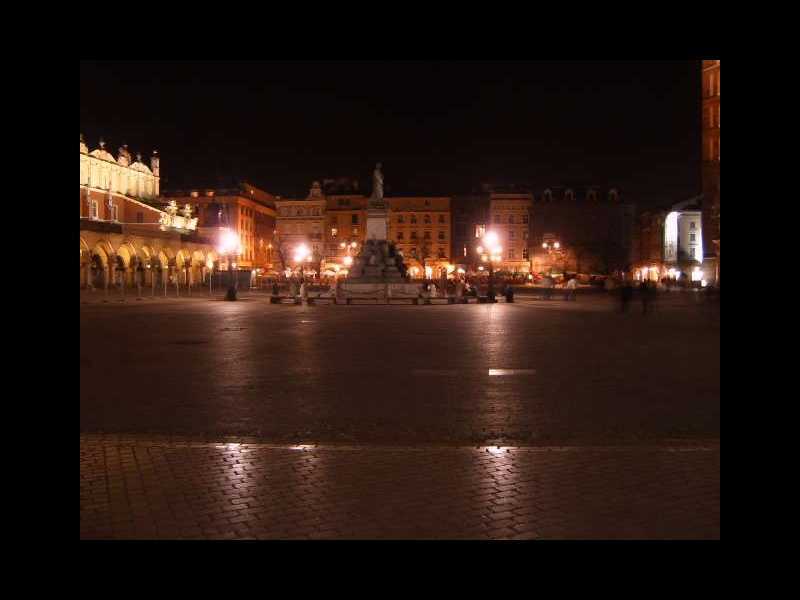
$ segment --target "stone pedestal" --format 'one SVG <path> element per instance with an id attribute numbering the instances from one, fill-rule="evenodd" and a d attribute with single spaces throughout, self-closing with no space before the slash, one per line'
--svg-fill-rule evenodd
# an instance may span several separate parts
<path id="1" fill-rule="evenodd" d="M 388 238 L 388 211 L 384 208 L 368 208 L 367 215 L 366 239 L 385 240 Z"/>

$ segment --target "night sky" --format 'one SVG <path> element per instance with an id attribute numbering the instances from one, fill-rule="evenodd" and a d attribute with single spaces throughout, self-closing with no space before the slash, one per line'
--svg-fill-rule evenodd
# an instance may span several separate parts
<path id="1" fill-rule="evenodd" d="M 679 201 L 700 193 L 700 61 L 365 62 L 81 62 L 80 128 L 93 150 L 102 135 L 113 154 L 123 142 L 148 157 L 154 147 L 161 155 L 163 190 L 215 184 L 218 176 L 236 176 L 283 197 L 305 196 L 312 180 L 345 176 L 358 177 L 368 192 L 375 161 L 383 161 L 387 193 L 460 194 L 483 182 L 530 184 L 536 192 L 551 186 L 618 186 L 624 198 L 645 206 Z"/>

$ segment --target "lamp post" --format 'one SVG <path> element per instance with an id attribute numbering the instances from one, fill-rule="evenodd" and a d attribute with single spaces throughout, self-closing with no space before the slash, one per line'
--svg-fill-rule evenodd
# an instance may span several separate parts
<path id="1" fill-rule="evenodd" d="M 308 247 L 308 246 L 304 244 L 300 244 L 295 248 L 294 259 L 295 263 L 299 264 L 300 268 L 301 276 L 301 280 L 304 280 L 305 276 L 304 267 L 304 263 L 311 261 L 311 252 Z"/>
<path id="2" fill-rule="evenodd" d="M 561 250 L 561 244 L 557 241 L 553 241 L 549 242 L 545 241 L 542 245 L 542 248 L 547 251 L 548 256 L 553 256 L 554 254 L 558 257 L 564 258 L 563 252 Z M 564 264 L 561 266 L 564 272 L 564 276 L 566 276 L 566 260 L 564 260 Z M 550 269 L 552 271 L 552 265 Z"/>
<path id="3" fill-rule="evenodd" d="M 232 301 L 237 300 L 236 282 L 234 280 L 235 259 L 241 252 L 241 244 L 238 235 L 231 230 L 228 229 L 223 231 L 220 237 L 219 253 L 227 257 L 230 280 L 229 286 L 225 296 L 225 300 Z"/>
<path id="4" fill-rule="evenodd" d="M 489 282 L 487 294 L 490 302 L 492 303 L 496 302 L 495 297 L 494 264 L 501 262 L 502 248 L 498 242 L 498 235 L 494 232 L 487 232 L 483 238 L 485 246 L 477 246 L 477 252 L 482 262 L 487 263 L 489 271 Z"/>

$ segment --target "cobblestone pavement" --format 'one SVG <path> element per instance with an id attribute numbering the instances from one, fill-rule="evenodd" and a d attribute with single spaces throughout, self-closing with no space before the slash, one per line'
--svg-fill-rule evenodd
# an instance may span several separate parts
<path id="1" fill-rule="evenodd" d="M 653 314 L 642 315 L 638 304 L 622 315 L 611 298 L 597 294 L 571 303 L 523 298 L 515 304 L 432 306 L 314 306 L 270 305 L 266 297 L 252 294 L 233 304 L 196 297 L 80 303 L 81 538 L 395 538 L 604 538 L 719 538 L 719 317 L 683 294 L 663 299 Z"/>
<path id="2" fill-rule="evenodd" d="M 81 435 L 80 529 L 82 539 L 308 539 L 325 538 L 348 539 L 677 539 L 720 538 L 719 493 L 719 447 L 715 445 L 671 447 L 544 447 L 504 448 L 352 446 L 291 447 L 260 444 L 218 443 Z"/>
<path id="3" fill-rule="evenodd" d="M 233 303 L 209 300 L 89 305 L 80 306 L 80 432 L 255 436 L 273 442 L 440 444 L 567 445 L 649 441 L 669 438 L 718 439 L 720 399 L 719 318 L 711 319 L 698 307 L 666 304 L 655 314 L 621 314 L 604 296 L 571 302 L 526 301 L 514 304 L 431 306 L 312 306 L 270 305 L 264 297 Z"/>

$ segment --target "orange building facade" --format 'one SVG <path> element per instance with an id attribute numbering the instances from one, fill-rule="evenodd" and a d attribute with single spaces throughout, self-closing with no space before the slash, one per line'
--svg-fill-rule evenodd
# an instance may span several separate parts
<path id="1" fill-rule="evenodd" d="M 274 270 L 276 260 L 273 241 L 276 226 L 275 196 L 244 182 L 238 182 L 235 187 L 168 191 L 163 194 L 164 199 L 176 201 L 179 205 L 190 204 L 198 218 L 198 232 L 203 236 L 213 240 L 218 239 L 220 230 L 229 228 L 237 234 L 241 243 L 241 254 L 237 260 L 241 269 L 257 269 L 267 272 Z"/>
<path id="2" fill-rule="evenodd" d="M 703 203 L 703 226 L 705 253 L 716 255 L 716 279 L 719 280 L 720 236 L 720 60 L 702 60 L 702 159 Z"/>

